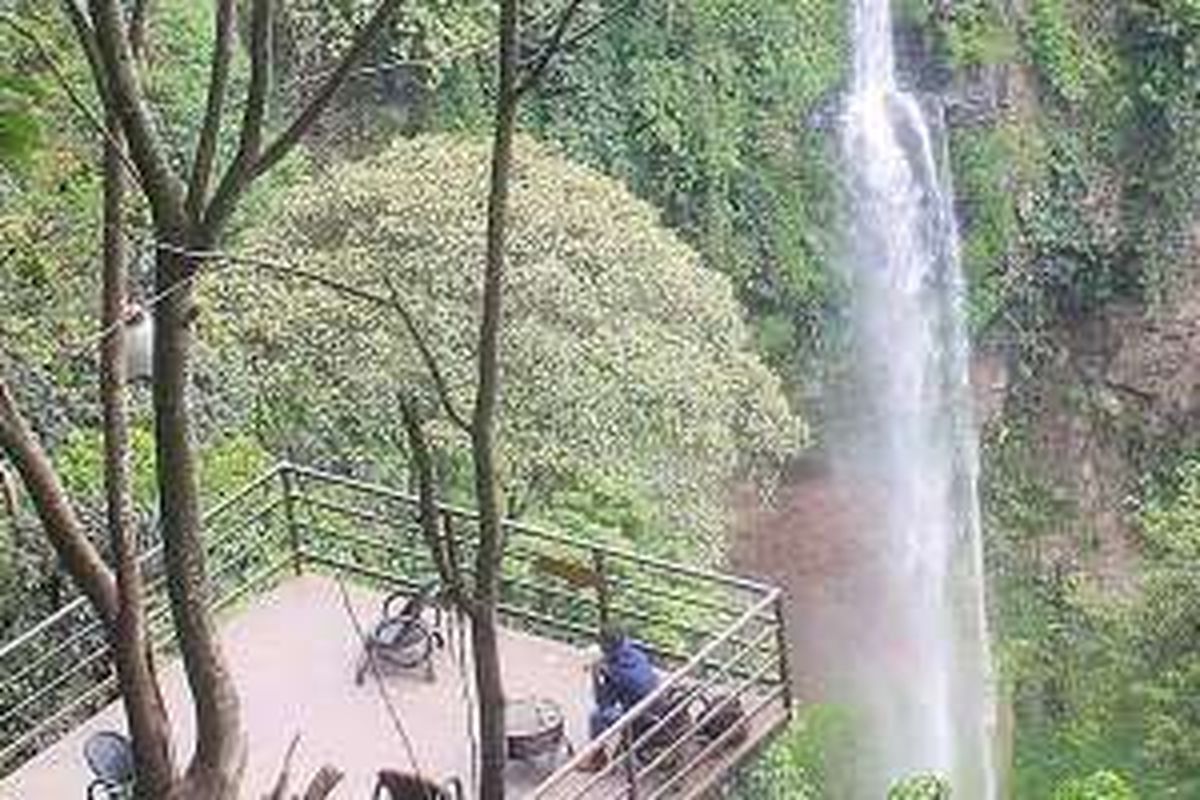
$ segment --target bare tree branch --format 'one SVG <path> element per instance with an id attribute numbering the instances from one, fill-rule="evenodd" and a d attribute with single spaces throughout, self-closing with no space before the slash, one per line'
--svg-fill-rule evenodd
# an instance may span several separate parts
<path id="1" fill-rule="evenodd" d="M 18 409 L 4 379 L 0 375 L 0 447 L 20 476 L 36 508 L 46 533 L 64 567 L 110 629 L 116 622 L 118 610 L 116 583 L 113 575 L 87 537 L 84 528 L 68 498 L 48 456 Z"/>
<path id="2" fill-rule="evenodd" d="M 503 302 L 506 267 L 509 196 L 516 120 L 520 97 L 519 32 L 519 0 L 500 0 L 499 58 L 499 83 L 497 87 L 489 183 L 482 304 L 477 355 L 478 377 L 470 431 L 476 501 L 479 510 L 478 547 L 475 553 L 473 623 L 471 627 L 480 743 L 480 800 L 503 800 L 505 795 L 504 772 L 506 760 L 504 690 L 499 659 L 496 610 L 500 594 L 499 572 L 504 551 L 503 511 L 495 449 L 495 429 L 500 381 L 500 347 L 503 330 Z"/>
<path id="3" fill-rule="evenodd" d="M 251 162 L 247 164 L 245 174 L 240 175 L 231 170 L 227 172 L 205 214 L 204 227 L 211 232 L 220 228 L 231 213 L 242 188 L 267 171 L 291 151 L 327 107 L 355 67 L 357 63 L 389 21 L 404 0 L 381 0 L 373 14 L 359 30 L 338 65 L 314 96 L 289 125 Z"/>
<path id="4" fill-rule="evenodd" d="M 250 45 L 251 76 L 239 134 L 238 147 L 216 190 L 209 212 L 210 222 L 223 222 L 232 210 L 233 205 L 256 175 L 255 164 L 260 154 L 270 75 L 271 52 L 270 37 L 272 10 L 272 0 L 252 0 Z M 215 210 L 221 212 L 216 217 L 210 214 Z"/>
<path id="5" fill-rule="evenodd" d="M 562 50 L 564 39 L 584 0 L 568 0 L 568 3 L 560 15 L 552 34 L 518 83 L 515 90 L 518 97 L 524 94 L 538 83 L 555 56 Z"/>
<path id="6" fill-rule="evenodd" d="M 271 791 L 262 800 L 287 800 L 287 792 L 290 782 L 291 766 L 301 737 L 298 732 L 293 737 L 285 753 L 278 777 Z"/>
<path id="7" fill-rule="evenodd" d="M 148 106 L 138 75 L 120 0 L 90 0 L 89 6 L 104 75 L 102 79 L 110 92 L 105 102 L 120 117 L 133 160 L 138 167 L 140 181 L 157 223 L 167 229 L 176 230 L 182 228 L 184 213 L 184 188 L 167 159 L 167 151 Z"/>
<path id="8" fill-rule="evenodd" d="M 270 78 L 272 53 L 271 36 L 273 9 L 272 0 L 253 0 L 251 19 L 250 54 L 251 62 L 251 74 L 236 160 L 245 159 L 247 163 L 257 159 L 260 152 Z"/>
<path id="9" fill-rule="evenodd" d="M 405 305 L 398 290 L 386 272 L 382 277 L 391 295 L 392 306 L 400 316 L 405 327 L 416 346 L 434 383 L 437 396 L 448 418 L 458 427 L 464 431 L 469 431 L 469 424 L 454 405 L 448 385 L 426 340 L 417 326 L 414 318 Z"/>
<path id="10" fill-rule="evenodd" d="M 381 0 L 374 13 L 359 31 L 349 48 L 332 74 L 290 125 L 268 146 L 255 166 L 255 175 L 261 174 L 280 160 L 291 150 L 326 107 L 364 54 L 401 5 L 404 0 Z"/>
<path id="11" fill-rule="evenodd" d="M 343 779 L 344 774 L 336 768 L 328 764 L 321 767 L 311 780 L 303 795 L 301 800 L 324 800 L 331 795 Z"/>
<path id="12" fill-rule="evenodd" d="M 18 523 L 19 503 L 16 483 L 16 479 L 6 464 L 0 461 L 0 507 L 10 522 L 14 537 L 14 542 L 18 529 Z"/>
<path id="13" fill-rule="evenodd" d="M 343 780 L 344 774 L 336 768 L 327 764 L 319 769 L 311 779 L 302 796 L 302 800 L 325 800 Z M 271 791 L 263 796 L 262 800 L 288 800 L 292 762 L 301 737 L 297 733 L 293 738 L 285 754 L 279 775 Z"/>
<path id="14" fill-rule="evenodd" d="M 89 66 L 97 93 L 106 107 L 111 104 L 107 101 L 110 96 L 106 82 L 94 30 L 85 10 L 80 6 L 77 0 L 61 0 L 61 4 L 70 23 L 75 32 Z"/>
<path id="15" fill-rule="evenodd" d="M 440 523 L 433 460 L 416 401 L 403 387 L 398 392 L 399 408 L 409 447 L 411 461 L 417 477 L 419 526 L 447 594 L 456 604 L 463 598 L 461 577 L 452 561 Z"/>
<path id="16" fill-rule="evenodd" d="M 588 24 L 580 28 L 572 35 L 566 38 L 559 49 L 560 52 L 568 52 L 574 49 L 606 25 L 623 14 L 632 10 L 638 6 L 639 0 L 629 0 L 622 5 L 611 8 Z"/>
<path id="17" fill-rule="evenodd" d="M 55 80 L 71 102 L 90 125 L 110 144 L 119 142 L 119 138 L 113 135 L 99 115 L 73 87 L 38 34 L 10 13 L 4 12 L 0 14 L 0 21 L 9 27 L 33 46 Z M 85 53 L 95 53 L 94 39 L 87 24 L 86 17 L 80 16 L 78 21 L 84 26 L 79 34 Z M 122 163 L 132 177 L 137 178 L 138 172 L 136 165 L 132 162 L 121 147 Z M 95 75 L 98 92 L 104 97 L 102 75 Z M 79 10 L 75 3 L 68 3 L 69 7 Z"/>
<path id="18" fill-rule="evenodd" d="M 272 259 L 215 251 L 190 250 L 160 243 L 160 249 L 200 261 L 224 261 L 243 264 L 285 276 L 300 278 L 324 287 L 343 295 L 395 311 L 400 317 L 407 331 L 414 341 L 422 360 L 434 383 L 439 403 L 453 424 L 465 431 L 470 430 L 466 419 L 454 406 L 449 387 L 428 344 L 395 286 L 385 274 L 384 279 L 391 296 L 386 297 L 299 266 Z"/>
<path id="19" fill-rule="evenodd" d="M 187 195 L 187 208 L 189 219 L 196 221 L 203 212 L 216 153 L 233 49 L 233 33 L 235 4 L 234 0 L 218 0 L 216 15 L 213 52 L 205 113 L 193 160 Z M 143 5 L 149 0 L 141 0 Z"/>

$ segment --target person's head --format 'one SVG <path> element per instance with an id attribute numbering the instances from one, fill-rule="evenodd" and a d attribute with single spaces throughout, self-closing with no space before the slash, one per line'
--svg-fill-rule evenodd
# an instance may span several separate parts
<path id="1" fill-rule="evenodd" d="M 613 625 L 604 625 L 600 631 L 599 642 L 603 655 L 608 656 L 615 652 L 621 644 L 626 638 L 626 634 L 620 627 Z"/>

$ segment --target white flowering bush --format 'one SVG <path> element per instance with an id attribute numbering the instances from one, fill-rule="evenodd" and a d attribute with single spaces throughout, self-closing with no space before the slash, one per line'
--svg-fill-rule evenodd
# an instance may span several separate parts
<path id="1" fill-rule="evenodd" d="M 728 277 L 704 267 L 693 251 L 659 224 L 657 212 L 603 175 L 563 159 L 544 146 L 523 139 L 516 150 L 502 359 L 503 382 L 499 434 L 505 484 L 512 507 L 546 516 L 556 496 L 618 498 L 600 505 L 635 508 L 648 537 L 675 540 L 667 531 L 717 552 L 729 482 L 741 473 L 768 471 L 802 442 L 804 428 L 790 411 L 776 377 L 756 358 Z M 400 142 L 379 155 L 333 170 L 286 191 L 276 210 L 255 222 L 243 247 L 388 298 L 393 288 L 411 313 L 442 370 L 456 406 L 468 415 L 473 401 L 489 148 L 486 141 L 449 136 L 428 136 Z M 400 386 L 421 396 L 451 483 L 466 487 L 466 442 L 440 412 L 426 371 L 397 312 L 339 294 L 310 281 L 243 268 L 225 270 L 207 284 L 206 322 L 210 341 L 247 353 L 247 378 L 257 386 L 262 427 L 282 450 L 323 462 L 376 463 L 403 449 L 395 397 Z M 618 535 L 599 513 L 566 520 L 592 536 Z"/>

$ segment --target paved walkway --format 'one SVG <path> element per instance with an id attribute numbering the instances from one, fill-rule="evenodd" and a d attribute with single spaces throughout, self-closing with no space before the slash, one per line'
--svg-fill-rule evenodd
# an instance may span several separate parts
<path id="1" fill-rule="evenodd" d="M 294 784 L 305 780 L 322 764 L 333 763 L 347 774 L 335 798 L 369 798 L 376 771 L 383 767 L 409 770 L 410 760 L 372 680 L 356 687 L 353 678 L 360 650 L 357 637 L 334 581 L 311 575 L 292 579 L 227 616 L 223 626 L 224 644 L 241 694 L 250 754 L 243 795 L 258 799 L 273 784 L 288 744 L 298 732 L 302 737 L 293 767 Z M 470 785 L 471 754 L 466 733 L 468 707 L 457 661 L 448 649 L 435 654 L 435 680 L 425 680 L 424 673 L 388 675 L 384 684 L 408 732 L 421 773 L 439 780 L 455 775 Z M 504 630 L 501 641 L 504 680 L 510 699 L 537 692 L 547 695 L 563 706 L 572 742 L 583 743 L 590 692 L 586 655 L 568 645 Z M 81 756 L 82 742 L 98 729 L 125 729 L 122 710 L 114 703 L 0 783 L 2 800 L 70 800 L 83 797 L 89 775 Z M 181 664 L 173 659 L 163 667 L 163 686 L 182 753 L 190 752 L 194 737 Z M 380 595 L 350 586 L 351 603 L 365 626 L 377 620 Z M 509 782 L 515 796 L 521 796 L 549 773 L 524 765 L 510 765 Z"/>

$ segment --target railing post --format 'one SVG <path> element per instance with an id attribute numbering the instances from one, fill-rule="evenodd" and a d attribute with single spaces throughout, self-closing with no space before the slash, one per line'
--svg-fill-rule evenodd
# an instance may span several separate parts
<path id="1" fill-rule="evenodd" d="M 793 698 L 791 681 L 789 653 L 786 632 L 786 618 L 784 612 L 784 601 L 782 591 L 776 597 L 773 605 L 776 628 L 776 638 L 778 653 L 779 677 L 782 684 L 783 696 L 789 719 L 793 713 Z"/>
<path id="2" fill-rule="evenodd" d="M 635 738 L 633 734 L 633 726 L 631 722 L 624 727 L 622 737 L 624 741 L 625 759 L 625 775 L 628 789 L 627 800 L 637 800 L 638 796 L 637 773 L 637 767 L 635 749 Z"/>
<path id="3" fill-rule="evenodd" d="M 293 569 L 296 576 L 300 576 L 303 571 L 299 530 L 296 522 L 294 504 L 294 479 L 291 465 L 285 464 L 280 469 L 283 497 L 285 520 L 288 530 L 289 542 L 292 552 Z"/>
<path id="4" fill-rule="evenodd" d="M 593 547 L 591 551 L 594 571 L 597 577 L 597 584 L 596 588 L 597 594 L 599 625 L 598 635 L 611 622 L 610 609 L 610 596 L 605 553 L 599 548 Z"/>

